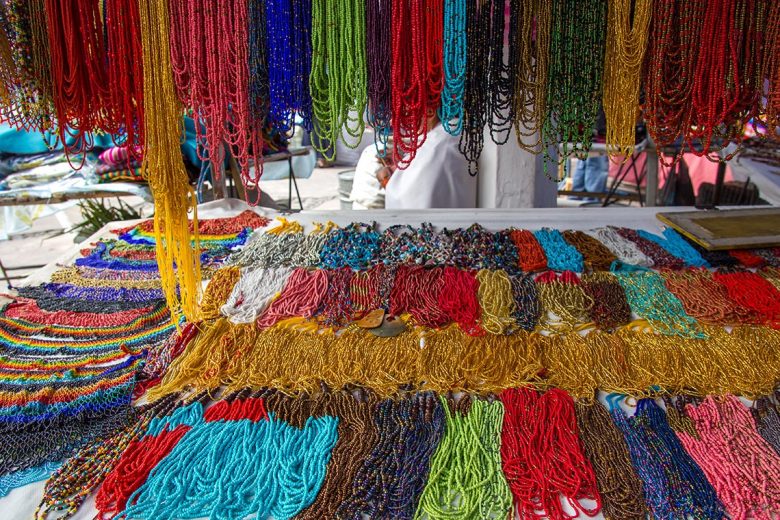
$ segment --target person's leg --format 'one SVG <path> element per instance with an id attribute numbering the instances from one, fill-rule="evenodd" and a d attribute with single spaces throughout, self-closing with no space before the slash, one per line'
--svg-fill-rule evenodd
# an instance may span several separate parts
<path id="1" fill-rule="evenodd" d="M 585 180 L 586 176 L 586 160 L 577 160 L 572 177 L 572 191 L 586 191 L 586 186 L 585 188 L 586 182 Z"/>
<path id="2" fill-rule="evenodd" d="M 609 169 L 609 160 L 607 156 L 595 156 L 589 157 L 586 161 L 587 165 L 584 174 L 584 180 L 585 190 L 592 193 L 605 193 Z"/>

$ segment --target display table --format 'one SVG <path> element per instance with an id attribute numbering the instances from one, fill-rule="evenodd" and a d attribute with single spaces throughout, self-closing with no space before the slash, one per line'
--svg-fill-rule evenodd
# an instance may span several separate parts
<path id="1" fill-rule="evenodd" d="M 436 210 L 414 211 L 307 211 L 283 216 L 302 224 L 306 230 L 310 230 L 314 222 L 324 223 L 330 221 L 342 227 L 356 221 L 369 223 L 377 222 L 382 229 L 395 224 L 405 224 L 418 225 L 429 221 L 436 227 L 465 228 L 476 222 L 490 230 L 496 230 L 514 227 L 535 230 L 545 227 L 561 229 L 585 230 L 601 226 L 616 225 L 658 233 L 663 225 L 654 217 L 658 209 L 650 208 L 612 208 L 529 209 L 521 210 Z M 10 491 L 7 497 L 0 498 L 0 510 L 2 518 L 31 518 L 41 498 L 45 482 L 40 482 Z M 110 229 L 126 227 L 136 222 L 118 222 L 107 225 L 83 244 L 73 246 L 72 250 L 25 280 L 24 285 L 37 284 L 47 281 L 53 272 L 64 264 L 69 264 L 78 256 L 80 248 L 99 239 L 110 236 Z M 236 215 L 247 208 L 244 203 L 236 200 L 227 200 L 205 204 L 199 207 L 199 218 L 215 218 Z M 75 515 L 76 519 L 93 519 L 96 512 L 91 498 Z M 255 207 L 256 212 L 272 218 L 282 214 Z M 676 208 L 666 208 L 672 212 Z M 604 518 L 600 515 L 594 518 Z"/>

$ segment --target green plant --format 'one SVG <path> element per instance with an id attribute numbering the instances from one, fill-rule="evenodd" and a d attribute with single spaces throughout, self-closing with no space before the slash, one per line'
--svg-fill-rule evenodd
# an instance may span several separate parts
<path id="1" fill-rule="evenodd" d="M 107 223 L 117 221 L 137 219 L 141 218 L 140 213 L 135 209 L 120 199 L 117 199 L 119 205 L 106 205 L 104 198 L 99 200 L 84 200 L 78 204 L 81 211 L 82 218 L 82 222 L 69 229 L 68 232 L 78 232 L 76 239 L 77 242 L 93 234 L 99 230 Z"/>

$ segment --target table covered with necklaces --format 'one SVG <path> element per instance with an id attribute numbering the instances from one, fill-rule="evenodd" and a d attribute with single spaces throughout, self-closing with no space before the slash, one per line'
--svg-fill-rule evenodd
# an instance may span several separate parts
<path id="1" fill-rule="evenodd" d="M 112 517 L 133 518 L 478 518 L 594 516 L 598 518 L 769 517 L 780 510 L 780 424 L 775 393 L 780 374 L 780 249 L 707 252 L 659 223 L 651 209 L 458 210 L 414 212 L 306 212 L 284 215 L 223 203 L 202 208 L 198 226 L 204 289 L 197 323 L 170 314 L 156 268 L 154 233 L 150 222 L 117 223 L 38 274 L 6 299 L 0 325 L 0 502 L 4 518 Z"/>

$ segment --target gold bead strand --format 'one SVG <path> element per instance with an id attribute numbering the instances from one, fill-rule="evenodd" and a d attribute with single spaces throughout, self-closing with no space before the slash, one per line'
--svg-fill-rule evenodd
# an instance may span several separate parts
<path id="1" fill-rule="evenodd" d="M 183 108 L 176 97 L 169 47 L 169 13 L 167 0 L 149 0 L 139 3 L 143 55 L 146 150 L 143 165 L 144 176 L 149 183 L 155 202 L 154 226 L 158 266 L 164 294 L 173 315 L 183 312 L 189 321 L 196 321 L 198 314 L 198 302 L 201 289 L 201 277 L 196 202 L 195 194 L 189 183 L 180 150 Z M 189 234 L 188 211 L 193 211 L 193 238 Z"/>
<path id="2" fill-rule="evenodd" d="M 603 98 L 603 104 L 607 125 L 606 147 L 611 157 L 622 156 L 624 161 L 632 156 L 635 145 L 635 131 L 639 108 L 639 99 L 642 65 L 647 47 L 653 0 L 610 0 L 608 4 L 608 19 Z M 634 13 L 631 20 L 632 4 Z"/>

